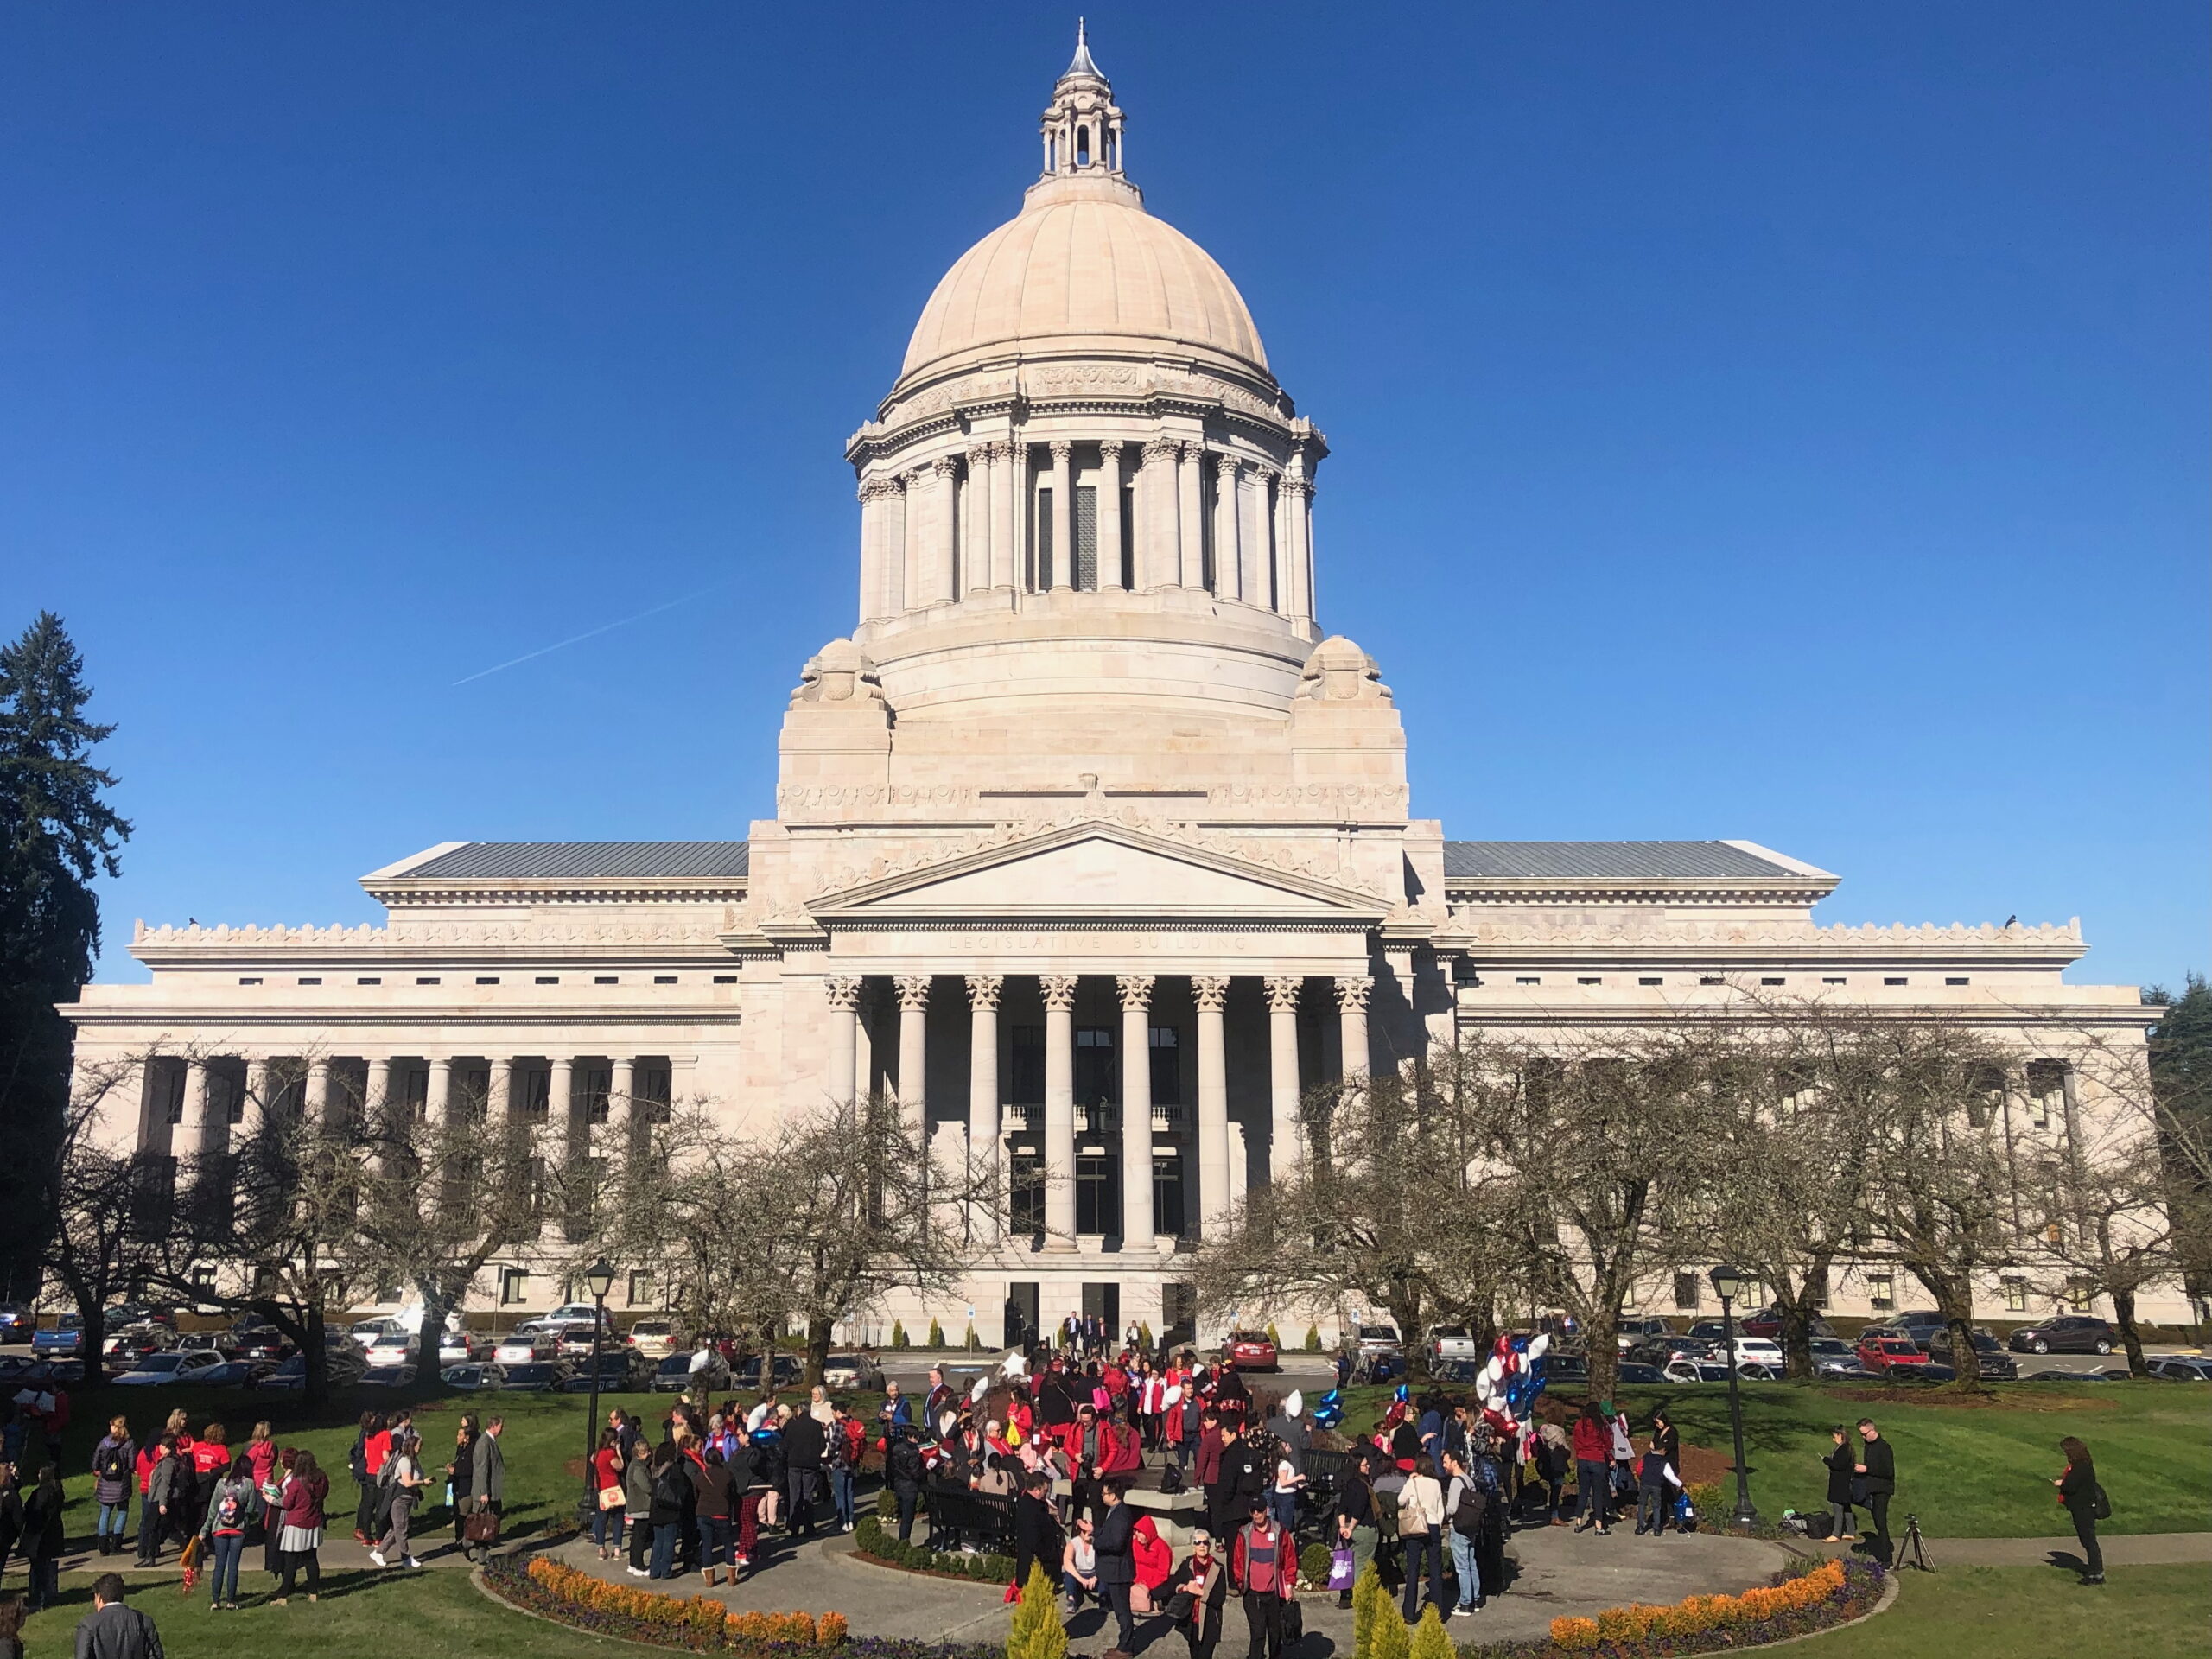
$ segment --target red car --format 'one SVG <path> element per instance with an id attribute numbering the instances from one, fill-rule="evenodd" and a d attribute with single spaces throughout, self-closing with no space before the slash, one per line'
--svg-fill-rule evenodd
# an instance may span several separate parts
<path id="1" fill-rule="evenodd" d="M 1229 1363 L 1234 1370 L 1275 1370 L 1279 1369 L 1279 1358 L 1275 1344 L 1263 1332 L 1243 1332 L 1232 1333 L 1228 1343 Z"/>
<path id="2" fill-rule="evenodd" d="M 1871 1370 L 1880 1371 L 1891 1369 L 1927 1366 L 1930 1362 L 1929 1354 L 1909 1338 L 1901 1336 L 1869 1334 L 1861 1338 L 1855 1351 L 1859 1361 Z"/>

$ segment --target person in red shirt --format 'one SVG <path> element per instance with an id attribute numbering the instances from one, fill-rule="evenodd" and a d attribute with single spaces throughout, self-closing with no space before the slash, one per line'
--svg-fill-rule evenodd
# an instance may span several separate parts
<path id="1" fill-rule="evenodd" d="M 1586 1400 L 1573 1429 L 1572 1442 L 1575 1459 L 1580 1516 L 1574 1529 L 1579 1533 L 1596 1525 L 1601 1536 L 1608 1534 L 1611 1522 L 1610 1490 L 1612 1443 L 1611 1426 L 1598 1402 Z"/>
<path id="2" fill-rule="evenodd" d="M 625 1510 L 622 1497 L 625 1460 L 620 1444 L 620 1432 L 611 1427 L 602 1429 L 599 1446 L 592 1456 L 596 1508 L 593 1518 L 593 1531 L 600 1560 L 612 1560 L 621 1548 Z M 612 1491 L 615 1497 L 611 1503 L 606 1495 Z"/>
<path id="3" fill-rule="evenodd" d="M 1241 1597 L 1250 1634 L 1250 1659 L 1279 1659 L 1287 1633 L 1283 1605 L 1295 1596 L 1297 1555 L 1295 1541 L 1282 1530 L 1263 1497 L 1252 1501 L 1248 1523 L 1236 1529 L 1230 1562 L 1230 1585 Z"/>
<path id="4" fill-rule="evenodd" d="M 203 1521 L 214 1488 L 232 1461 L 224 1426 L 217 1421 L 207 1425 L 199 1440 L 194 1442 L 189 1455 L 192 1472 L 191 1492 L 186 1512 L 190 1526 L 196 1530 Z"/>

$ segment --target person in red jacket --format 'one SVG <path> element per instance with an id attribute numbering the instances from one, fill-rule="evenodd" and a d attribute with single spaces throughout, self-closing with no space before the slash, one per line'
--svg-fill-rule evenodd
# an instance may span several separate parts
<path id="1" fill-rule="evenodd" d="M 1263 1497 L 1251 1503 L 1247 1523 L 1237 1529 L 1232 1546 L 1230 1567 L 1230 1586 L 1241 1597 L 1250 1634 L 1249 1659 L 1278 1659 L 1286 1641 L 1284 1604 L 1294 1598 L 1297 1567 L 1296 1541 L 1282 1530 Z"/>
<path id="2" fill-rule="evenodd" d="M 1612 1440 L 1611 1424 L 1594 1399 L 1586 1401 L 1573 1430 L 1573 1448 L 1576 1463 L 1580 1517 L 1574 1530 L 1580 1533 L 1596 1524 L 1600 1535 L 1608 1535 L 1611 1522 L 1610 1496 Z"/>

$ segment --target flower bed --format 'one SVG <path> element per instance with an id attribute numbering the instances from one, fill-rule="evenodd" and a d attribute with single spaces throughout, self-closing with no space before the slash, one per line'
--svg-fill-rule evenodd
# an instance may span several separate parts
<path id="1" fill-rule="evenodd" d="M 1870 1560 L 1854 1558 L 1847 1561 L 1830 1559 L 1782 1576 L 1777 1582 L 1733 1594 L 1698 1595 L 1668 1605 L 1634 1605 L 1607 1609 L 1594 1618 L 1567 1617 L 1552 1620 L 1548 1640 L 1466 1648 L 1463 1652 L 1486 1659 L 1649 1659 L 1748 1648 L 1827 1629 L 1872 1611 L 1882 1594 L 1886 1576 L 1882 1567 Z"/>
<path id="2" fill-rule="evenodd" d="M 772 1659 L 878 1659 L 870 1650 L 881 1644 L 849 1643 L 847 1621 L 842 1614 L 735 1612 L 711 1596 L 677 1597 L 615 1584 L 540 1554 L 519 1567 L 512 1557 L 495 1557 L 482 1568 L 487 1585 L 500 1597 L 530 1611 L 593 1634 L 693 1651 L 722 1650 Z"/>
<path id="3" fill-rule="evenodd" d="M 924 1545 L 904 1543 L 874 1515 L 861 1517 L 853 1534 L 856 1553 L 867 1560 L 910 1571 L 985 1585 L 1004 1586 L 1013 1583 L 1015 1564 L 1007 1555 L 936 1551 Z"/>

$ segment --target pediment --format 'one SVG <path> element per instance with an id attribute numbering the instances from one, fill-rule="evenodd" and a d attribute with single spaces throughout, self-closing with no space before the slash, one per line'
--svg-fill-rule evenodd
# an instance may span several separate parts
<path id="1" fill-rule="evenodd" d="M 1367 893 L 1210 846 L 1196 845 L 1111 823 L 1075 825 L 982 849 L 969 850 L 817 898 L 807 907 L 820 920 L 961 917 L 1038 918 L 1097 917 L 1296 920 L 1373 919 L 1388 907 Z"/>

